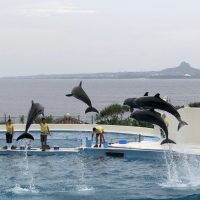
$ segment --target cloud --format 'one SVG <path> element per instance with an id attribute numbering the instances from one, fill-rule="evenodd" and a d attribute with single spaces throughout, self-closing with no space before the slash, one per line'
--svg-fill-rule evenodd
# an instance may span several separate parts
<path id="1" fill-rule="evenodd" d="M 41 15 L 49 16 L 51 15 L 55 15 L 72 14 L 93 14 L 97 12 L 95 10 L 81 9 L 73 7 L 55 7 L 53 8 L 38 8 L 32 9 L 34 8 L 29 9 L 25 9 L 20 11 L 20 14 L 28 16 Z"/>
<path id="2" fill-rule="evenodd" d="M 57 3 L 53 2 L 55 3 L 37 4 L 36 4 L 30 7 L 25 6 L 27 7 L 20 8 L 16 11 L 18 11 L 18 14 L 28 16 L 46 16 L 57 15 L 74 14 L 92 14 L 96 13 L 96 10 L 90 9 L 85 9 L 60 3 Z"/>
<path id="3" fill-rule="evenodd" d="M 35 1 L 37 2 L 25 3 L 21 5 L 15 5 L 17 4 L 11 5 L 13 4 L 6 6 L 8 7 L 0 7 L 0 15 L 9 16 L 40 16 L 47 16 L 56 15 L 75 14 L 92 14 L 96 13 L 96 10 L 91 9 L 83 8 L 76 6 L 69 5 L 65 3 L 61 2 L 55 2 L 49 1 L 50 2 L 45 2 Z"/>

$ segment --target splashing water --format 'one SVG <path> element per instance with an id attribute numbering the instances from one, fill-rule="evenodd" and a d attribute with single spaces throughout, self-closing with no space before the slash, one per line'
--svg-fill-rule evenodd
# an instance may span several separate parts
<path id="1" fill-rule="evenodd" d="M 185 153 L 180 154 L 173 152 L 170 147 L 169 149 L 164 151 L 164 159 L 165 161 L 167 178 L 164 182 L 160 184 L 162 187 L 173 188 L 189 188 L 194 189 L 199 186 L 200 186 L 200 173 L 199 175 L 200 167 L 200 161 L 197 157 L 193 155 L 188 155 L 185 151 Z"/>
<path id="2" fill-rule="evenodd" d="M 38 191 L 34 189 L 34 190 L 29 187 L 28 188 L 20 186 L 19 184 L 16 184 L 15 187 L 14 187 L 7 191 L 9 192 L 16 193 L 14 194 L 18 194 L 31 193 L 29 192 L 34 193 L 38 193 Z"/>
<path id="3" fill-rule="evenodd" d="M 79 184 L 77 186 L 77 190 L 81 192 L 90 190 L 92 189 L 88 187 L 86 183 L 85 175 L 86 169 L 85 163 L 83 158 L 80 158 L 80 166 L 81 170 L 80 171 L 80 175 Z"/>
<path id="4" fill-rule="evenodd" d="M 24 193 L 29 192 L 36 193 L 38 192 L 35 187 L 33 175 L 31 171 L 29 166 L 29 162 L 27 152 L 28 148 L 30 144 L 29 140 L 25 140 L 25 142 L 23 142 L 25 147 L 24 153 L 24 157 L 21 159 L 22 165 L 20 165 L 21 169 L 20 172 L 21 170 L 24 179 L 24 181 L 26 177 L 28 180 L 28 185 L 27 187 L 23 186 L 23 187 L 18 183 L 15 184 L 15 187 L 10 190 L 11 192 L 16 193 Z"/>

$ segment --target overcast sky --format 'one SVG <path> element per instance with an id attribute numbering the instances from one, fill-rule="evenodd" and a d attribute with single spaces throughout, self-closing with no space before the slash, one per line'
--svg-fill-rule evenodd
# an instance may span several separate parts
<path id="1" fill-rule="evenodd" d="M 182 61 L 188 62 L 195 67 L 200 68 L 200 0 L 0 0 L 0 76 L 5 76 L 43 74 L 82 73 L 128 71 L 138 71 L 157 70 L 169 67 L 177 66 Z"/>

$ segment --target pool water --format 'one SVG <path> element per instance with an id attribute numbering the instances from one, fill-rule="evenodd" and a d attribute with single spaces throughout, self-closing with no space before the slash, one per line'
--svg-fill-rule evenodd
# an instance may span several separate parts
<path id="1" fill-rule="evenodd" d="M 92 133 L 88 131 L 51 131 L 51 135 L 49 136 L 48 137 L 48 143 L 52 148 L 55 144 L 57 147 L 57 145 L 61 147 L 78 147 L 82 144 L 85 145 L 86 141 L 86 137 L 91 140 Z M 107 132 L 104 134 L 107 141 L 112 143 L 117 142 L 122 139 L 126 139 L 128 141 L 138 141 L 139 139 L 139 135 L 137 134 L 131 134 L 133 135 L 128 134 L 116 133 L 111 133 Z M 30 143 L 34 147 L 39 147 L 40 145 L 40 133 L 37 131 L 31 131 L 28 133 L 30 133 L 34 136 L 35 140 Z M 20 141 L 16 142 L 16 138 L 21 134 L 24 132 L 19 131 L 15 133 L 13 141 L 13 145 L 19 146 L 24 143 Z M 4 146 L 5 144 L 5 134 L 1 132 L 0 137 L 0 146 Z M 152 137 L 146 136 L 142 139 L 145 140 L 153 141 L 157 141 L 160 139 L 157 137 Z M 93 142 L 94 144 L 95 142 L 95 137 L 94 135 Z"/>
<path id="2" fill-rule="evenodd" d="M 163 160 L 133 160 L 129 160 L 122 158 L 85 156 L 78 154 L 67 154 L 64 156 L 31 156 L 27 157 L 25 152 L 24 155 L 0 156 L 0 161 L 1 165 L 0 170 L 1 177 L 0 186 L 0 199 L 21 199 L 30 199 L 35 200 L 41 199 L 45 200 L 62 199 L 90 199 L 94 200 L 98 199 L 121 199 L 138 199 L 142 200 L 147 199 L 189 199 L 193 200 L 200 199 L 200 161 L 196 158 L 191 158 L 185 155 L 180 159 L 175 160 L 167 154 L 164 156 Z M 50 142 L 60 144 L 61 147 L 64 144 L 62 140 L 48 141 Z M 70 133 L 67 137 L 71 139 L 75 136 Z M 77 144 L 76 140 L 73 145 Z M 115 138 L 115 133 L 112 138 Z"/>

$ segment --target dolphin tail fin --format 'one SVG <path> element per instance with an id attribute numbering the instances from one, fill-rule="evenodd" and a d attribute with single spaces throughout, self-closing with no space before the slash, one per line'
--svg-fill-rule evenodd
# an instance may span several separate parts
<path id="1" fill-rule="evenodd" d="M 65 96 L 66 96 L 70 97 L 74 95 L 70 94 L 66 94 Z"/>
<path id="2" fill-rule="evenodd" d="M 96 108 L 92 107 L 88 107 L 85 111 L 85 114 L 89 112 L 94 112 L 99 113 L 99 112 Z"/>
<path id="3" fill-rule="evenodd" d="M 188 125 L 187 122 L 184 121 L 180 121 L 178 125 L 178 132 L 180 128 L 185 125 Z"/>
<path id="4" fill-rule="evenodd" d="M 161 142 L 161 146 L 162 145 L 166 143 L 171 143 L 176 144 L 174 141 L 168 138 L 166 139 L 165 139 Z"/>
<path id="5" fill-rule="evenodd" d="M 24 138 L 34 140 L 34 137 L 30 134 L 25 132 L 25 133 L 22 134 L 15 140 L 19 141 L 17 140 L 26 139 Z"/>

